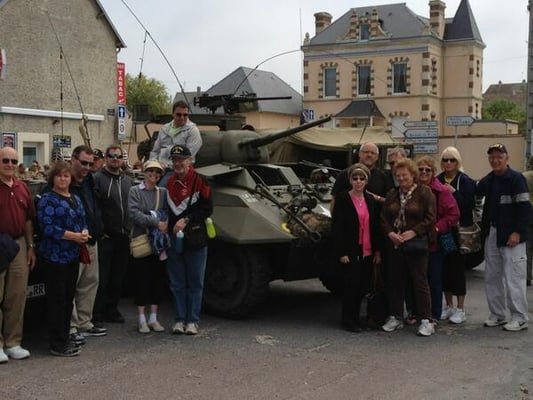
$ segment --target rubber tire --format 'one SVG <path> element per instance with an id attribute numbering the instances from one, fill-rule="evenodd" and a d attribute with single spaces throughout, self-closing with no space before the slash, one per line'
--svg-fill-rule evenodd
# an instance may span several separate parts
<path id="1" fill-rule="evenodd" d="M 271 277 L 271 271 L 266 259 L 262 254 L 259 248 L 248 246 L 234 246 L 226 244 L 210 246 L 205 277 L 203 301 L 207 311 L 219 316 L 234 319 L 241 319 L 249 317 L 261 306 L 265 303 L 268 294 Z"/>

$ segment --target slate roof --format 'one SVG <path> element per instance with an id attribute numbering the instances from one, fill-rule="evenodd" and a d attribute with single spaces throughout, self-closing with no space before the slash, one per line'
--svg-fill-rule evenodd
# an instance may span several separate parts
<path id="1" fill-rule="evenodd" d="M 291 96 L 291 100 L 272 100 L 258 101 L 258 111 L 294 115 L 300 115 L 302 108 L 302 96 L 295 90 L 273 73 L 259 70 L 254 70 L 250 68 L 241 66 L 228 75 L 205 92 L 210 95 L 225 95 L 234 93 L 237 96 L 249 93 L 254 93 L 259 97 L 270 97 Z M 216 113 L 222 113 L 221 108 Z M 188 99 L 192 102 L 192 98 Z"/>
<path id="2" fill-rule="evenodd" d="M 405 3 L 392 4 L 371 6 L 352 8 L 347 12 L 318 34 L 311 39 L 310 45 L 325 45 L 334 43 L 351 41 L 345 38 L 350 28 L 350 17 L 355 9 L 358 16 L 362 16 L 366 14 L 370 17 L 374 9 L 377 10 L 379 18 L 382 22 L 382 27 L 389 37 L 386 39 L 398 39 L 425 36 L 426 27 L 429 23 L 429 18 L 415 14 L 412 10 L 407 7 Z M 462 0 L 454 17 L 445 19 L 445 28 L 444 41 L 469 40 L 476 40 L 483 43 L 471 9 L 468 0 Z"/>
<path id="3" fill-rule="evenodd" d="M 492 101 L 501 99 L 510 101 L 522 107 L 525 107 L 527 102 L 527 84 L 525 81 L 520 83 L 505 83 L 491 84 L 488 88 L 483 95 L 485 105 Z"/>
<path id="4" fill-rule="evenodd" d="M 377 106 L 374 100 L 357 100 L 350 102 L 350 104 L 337 114 L 334 117 L 341 118 L 365 117 L 367 118 L 370 116 L 379 117 L 383 117 L 383 115 Z"/>

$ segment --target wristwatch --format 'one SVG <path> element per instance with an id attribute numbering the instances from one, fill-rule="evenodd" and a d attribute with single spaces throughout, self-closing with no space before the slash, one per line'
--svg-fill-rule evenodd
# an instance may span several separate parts
<path id="1" fill-rule="evenodd" d="M 31 248 L 35 248 L 35 244 L 34 243 L 30 243 L 26 245 L 28 246 L 26 247 Z"/>

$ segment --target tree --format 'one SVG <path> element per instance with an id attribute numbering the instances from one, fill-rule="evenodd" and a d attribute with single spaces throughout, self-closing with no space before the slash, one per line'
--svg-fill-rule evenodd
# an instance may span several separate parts
<path id="1" fill-rule="evenodd" d="M 154 78 L 148 78 L 140 73 L 137 77 L 127 74 L 126 77 L 126 105 L 129 110 L 134 112 L 136 105 L 148 105 L 150 114 L 154 115 L 163 114 L 169 114 L 171 111 L 171 98 L 164 83 Z"/>
<path id="2" fill-rule="evenodd" d="M 492 101 L 487 105 L 483 108 L 482 117 L 484 119 L 499 119 L 497 120 L 509 119 L 517 121 L 519 125 L 518 129 L 520 134 L 526 131 L 526 110 L 521 108 L 515 103 L 511 101 L 503 99 L 498 99 Z"/>

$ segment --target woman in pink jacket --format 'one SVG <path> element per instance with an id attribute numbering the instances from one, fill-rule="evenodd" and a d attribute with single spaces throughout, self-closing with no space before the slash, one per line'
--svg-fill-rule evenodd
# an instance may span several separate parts
<path id="1" fill-rule="evenodd" d="M 428 271 L 428 278 L 431 294 L 431 306 L 432 316 L 435 321 L 440 319 L 442 311 L 442 293 L 443 295 L 442 268 L 445 250 L 441 244 L 440 236 L 457 229 L 460 213 L 456 200 L 450 192 L 436 177 L 437 168 L 435 160 L 427 155 L 417 160 L 417 164 L 419 172 L 419 183 L 427 185 L 431 188 L 436 200 L 436 219 L 431 244 Z"/>

